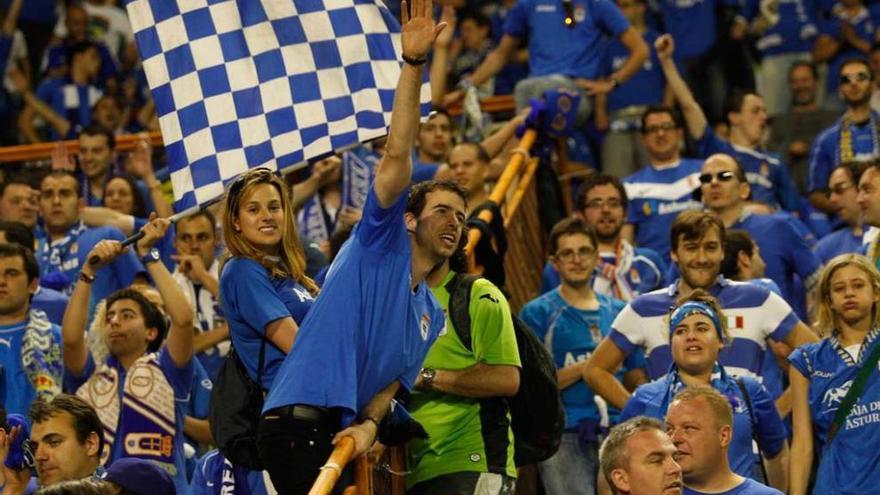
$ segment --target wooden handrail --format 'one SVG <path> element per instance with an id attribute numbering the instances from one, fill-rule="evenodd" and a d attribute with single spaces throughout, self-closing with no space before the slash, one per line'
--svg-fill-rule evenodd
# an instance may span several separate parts
<path id="1" fill-rule="evenodd" d="M 49 159 L 59 142 L 55 141 L 4 147 L 0 147 L 0 163 L 10 163 L 26 161 L 44 160 Z M 145 136 L 154 148 L 163 146 L 163 140 L 160 132 L 154 131 L 147 133 L 128 134 L 116 136 L 116 150 L 122 152 L 131 151 Z M 66 146 L 69 153 L 77 153 L 79 145 L 77 140 L 60 141 Z"/>
<path id="2" fill-rule="evenodd" d="M 512 155 L 507 165 L 498 180 L 489 197 L 489 201 L 493 202 L 497 205 L 501 205 L 509 189 L 515 178 L 519 176 L 520 170 L 525 160 L 526 155 L 534 143 L 537 137 L 536 131 L 532 129 L 528 129 L 521 138 L 517 152 Z M 468 233 L 468 242 L 466 247 L 466 251 L 469 261 L 469 272 L 475 269 L 473 252 L 481 237 L 481 231 L 478 229 L 470 229 Z M 488 223 L 492 221 L 493 216 L 491 210 L 485 209 L 479 213 L 478 218 Z"/>
<path id="3" fill-rule="evenodd" d="M 324 466 L 322 468 L 308 495 L 327 495 L 331 493 L 342 472 L 354 453 L 355 443 L 353 437 L 345 436 L 338 442 Z"/>
<path id="4" fill-rule="evenodd" d="M 485 98 L 480 101 L 481 111 L 488 113 L 495 113 L 515 110 L 515 102 L 512 95 L 499 95 Z M 457 116 L 461 114 L 463 110 L 462 102 L 459 101 L 447 107 L 447 111 L 453 116 Z"/>
<path id="5" fill-rule="evenodd" d="M 509 228 L 510 222 L 523 199 L 528 189 L 531 185 L 532 180 L 537 170 L 540 160 L 536 157 L 532 157 L 528 163 L 516 190 L 513 195 L 508 201 L 506 207 L 506 217 L 504 221 L 504 225 L 505 229 Z"/>

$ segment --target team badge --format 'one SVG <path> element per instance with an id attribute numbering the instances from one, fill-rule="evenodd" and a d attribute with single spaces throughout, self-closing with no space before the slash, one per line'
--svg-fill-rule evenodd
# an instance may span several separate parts
<path id="1" fill-rule="evenodd" d="M 601 341 L 602 337 L 598 324 L 592 323 L 589 326 L 589 328 L 590 334 L 594 342 L 598 342 Z"/>
<path id="2" fill-rule="evenodd" d="M 642 209 L 643 213 L 645 216 L 649 216 L 652 214 L 652 210 L 650 205 L 647 201 L 642 204 Z"/>
<path id="3" fill-rule="evenodd" d="M 630 271 L 630 278 L 633 283 L 637 285 L 641 283 L 640 276 L 637 269 L 633 268 Z"/>
<path id="4" fill-rule="evenodd" d="M 79 243 L 75 242 L 71 244 L 71 246 L 69 252 L 72 255 L 76 255 L 78 252 L 78 244 Z"/>
<path id="5" fill-rule="evenodd" d="M 579 23 L 584 21 L 586 16 L 585 8 L 584 7 L 579 5 L 575 7 L 574 11 L 574 15 L 575 21 Z"/>
<path id="6" fill-rule="evenodd" d="M 760 166 L 760 170 L 759 171 L 761 175 L 766 177 L 769 176 L 769 166 L 767 162 L 762 161 Z"/>

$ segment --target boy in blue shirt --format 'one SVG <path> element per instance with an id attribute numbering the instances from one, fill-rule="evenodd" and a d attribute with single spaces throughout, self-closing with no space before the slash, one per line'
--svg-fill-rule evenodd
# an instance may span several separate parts
<path id="1" fill-rule="evenodd" d="M 368 450 L 398 388 L 412 389 L 426 353 L 444 325 L 446 318 L 424 281 L 429 273 L 456 250 L 465 220 L 465 198 L 462 189 L 451 183 L 429 181 L 416 187 L 409 200 L 406 193 L 412 177 L 412 153 L 419 122 L 419 93 L 427 54 L 445 23 L 436 25 L 431 17 L 432 0 L 414 0 L 410 6 L 411 20 L 404 9 L 401 43 L 404 62 L 398 83 L 386 151 L 376 170 L 376 177 L 365 204 L 362 219 L 336 257 L 328 273 L 320 295 L 295 334 L 294 345 L 278 371 L 265 402 L 257 440 L 261 457 L 277 491 L 287 494 L 307 493 L 337 441 L 347 436 L 353 438 L 355 458 Z"/>

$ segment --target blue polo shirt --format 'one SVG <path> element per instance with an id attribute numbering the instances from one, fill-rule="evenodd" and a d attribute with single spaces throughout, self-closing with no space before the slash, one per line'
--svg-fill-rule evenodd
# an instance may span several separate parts
<path id="1" fill-rule="evenodd" d="M 784 445 L 787 438 L 787 431 L 775 407 L 773 400 L 763 386 L 757 381 L 748 377 L 741 377 L 742 382 L 748 393 L 752 408 L 750 413 L 747 404 L 735 379 L 727 374 L 724 369 L 716 365 L 717 371 L 712 375 L 711 385 L 730 400 L 734 412 L 733 425 L 733 438 L 729 446 L 728 455 L 731 470 L 744 477 L 754 478 L 755 459 L 752 447 L 753 437 L 757 439 L 760 450 L 770 457 L 777 455 Z M 641 414 L 663 420 L 676 393 L 685 387 L 674 368 L 668 374 L 652 382 L 639 386 L 627 403 L 621 414 L 621 422 Z"/>
<path id="2" fill-rule="evenodd" d="M 627 210 L 627 222 L 635 227 L 635 245 L 644 248 L 649 248 L 661 255 L 666 263 L 670 263 L 670 231 L 672 223 L 678 214 L 687 210 L 702 209 L 701 203 L 693 198 L 693 192 L 700 187 L 699 178 L 702 162 L 698 160 L 682 159 L 678 163 L 658 168 L 648 164 L 641 169 L 623 180 L 629 203 Z"/>
<path id="3" fill-rule="evenodd" d="M 285 355 L 283 351 L 267 340 L 265 329 L 268 324 L 281 318 L 290 317 L 301 326 L 315 299 L 304 287 L 291 278 L 280 278 L 270 277 L 268 270 L 255 260 L 242 257 L 232 257 L 223 265 L 220 281 L 221 305 L 229 327 L 230 338 L 237 355 L 245 366 L 251 379 L 256 382 L 260 348 L 265 340 L 265 358 L 261 385 L 266 390 L 272 386 Z"/>
<path id="4" fill-rule="evenodd" d="M 609 112 L 636 105 L 649 105 L 658 104 L 662 102 L 666 82 L 653 44 L 660 35 L 656 32 L 648 29 L 642 36 L 644 40 L 650 49 L 650 54 L 643 64 L 642 68 L 629 79 L 607 95 L 607 106 Z M 606 38 L 604 41 L 599 73 L 600 77 L 608 77 L 623 66 L 629 56 L 629 51 L 618 38 Z"/>
<path id="5" fill-rule="evenodd" d="M 697 156 L 704 158 L 716 153 L 724 153 L 735 157 L 741 165 L 751 188 L 751 199 L 762 202 L 776 208 L 782 208 L 788 211 L 798 211 L 800 207 L 800 196 L 788 169 L 787 165 L 775 156 L 758 149 L 750 149 L 736 145 L 718 137 L 708 125 L 702 137 L 696 140 Z"/>
<path id="6" fill-rule="evenodd" d="M 412 251 L 404 219 L 407 196 L 405 192 L 388 208 L 381 207 L 372 188 L 363 209 L 363 217 L 331 265 L 319 298 L 302 323 L 292 350 L 282 364 L 265 402 L 264 411 L 292 404 L 302 404 L 343 409 L 342 427 L 347 426 L 375 395 L 396 380 L 406 389 L 411 389 L 429 348 L 445 325 L 444 313 L 424 281 L 412 289 Z"/>
<path id="7" fill-rule="evenodd" d="M 618 38 L 629 28 L 629 24 L 615 4 L 609 0 L 572 0 L 573 28 L 565 26 L 565 11 L 561 2 L 557 0 L 519 0 L 508 14 L 504 23 L 504 33 L 515 38 L 528 40 L 530 77 L 546 76 L 555 74 L 596 80 L 599 73 L 600 45 L 603 36 Z"/>

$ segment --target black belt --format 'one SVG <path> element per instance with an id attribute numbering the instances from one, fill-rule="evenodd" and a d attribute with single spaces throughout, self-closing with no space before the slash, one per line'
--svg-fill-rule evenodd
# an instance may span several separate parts
<path id="1" fill-rule="evenodd" d="M 327 408 L 301 404 L 295 404 L 272 409 L 265 414 L 268 415 L 277 415 L 281 417 L 285 417 L 312 422 L 316 423 L 320 423 L 334 419 L 339 417 L 338 411 Z"/>

